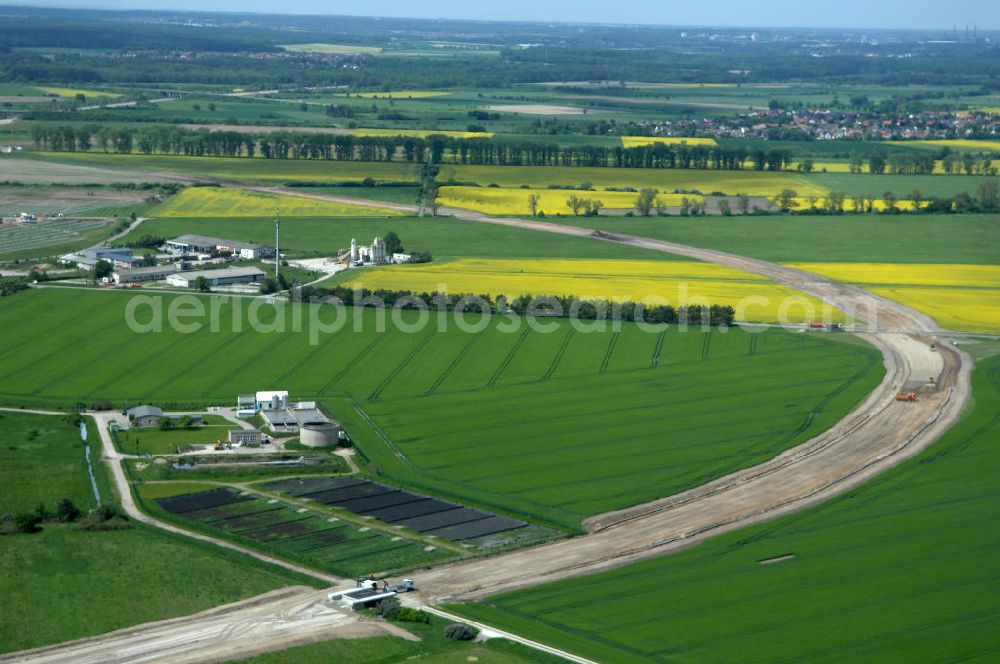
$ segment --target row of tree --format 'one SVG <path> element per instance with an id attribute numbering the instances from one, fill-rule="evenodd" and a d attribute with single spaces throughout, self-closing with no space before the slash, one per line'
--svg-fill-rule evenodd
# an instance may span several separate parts
<path id="1" fill-rule="evenodd" d="M 676 307 L 667 304 L 652 305 L 630 301 L 618 302 L 603 300 L 582 299 L 572 295 L 550 296 L 520 295 L 511 299 L 501 295 L 494 298 L 489 294 L 451 294 L 436 292 L 416 292 L 411 290 L 350 288 L 342 285 L 327 289 L 314 287 L 300 290 L 296 295 L 297 299 L 318 301 L 331 297 L 345 306 L 401 308 L 452 311 L 458 309 L 482 313 L 510 313 L 521 316 L 564 318 L 574 318 L 582 320 L 618 320 L 632 322 L 718 326 L 729 326 L 733 324 L 735 311 L 731 306 L 713 305 L 706 307 L 698 305 Z"/>
<path id="2" fill-rule="evenodd" d="M 374 136 L 288 131 L 265 132 L 217 131 L 158 125 L 140 128 L 117 125 L 55 125 L 34 123 L 30 133 L 37 148 L 61 152 L 85 152 L 96 149 L 105 153 L 229 157 L 355 161 L 404 161 L 408 163 L 458 164 L 508 166 L 565 166 L 670 169 L 697 169 L 777 171 L 790 167 L 794 160 L 789 149 L 654 143 L 639 147 L 576 145 L 478 138 L 464 138 L 435 134 L 426 137 Z M 883 153 L 876 150 L 866 160 L 870 173 L 929 174 L 935 170 L 935 155 L 906 152 Z M 990 156 L 965 155 L 950 154 L 941 162 L 945 173 L 996 174 Z M 851 172 L 863 172 L 866 159 L 857 154 L 848 162 Z M 799 171 L 814 171 L 814 161 L 806 158 L 796 165 Z"/>

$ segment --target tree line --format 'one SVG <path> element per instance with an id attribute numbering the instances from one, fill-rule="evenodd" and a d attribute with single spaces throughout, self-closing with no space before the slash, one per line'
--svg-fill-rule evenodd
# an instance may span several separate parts
<path id="1" fill-rule="evenodd" d="M 780 171 L 792 167 L 793 155 L 788 149 L 721 145 L 717 146 L 657 143 L 636 147 L 557 144 L 487 138 L 464 138 L 432 133 L 426 137 L 404 136 L 372 136 L 289 131 L 264 132 L 216 131 L 159 125 L 139 128 L 117 125 L 63 125 L 33 124 L 30 135 L 37 148 L 57 152 L 88 152 L 94 150 L 117 154 L 170 155 L 240 158 L 292 159 L 376 162 L 399 161 L 417 163 L 506 166 L 555 166 L 666 169 L 695 169 Z M 851 172 L 862 173 L 867 162 L 869 173 L 931 174 L 937 164 L 934 155 L 902 152 L 887 155 L 875 150 L 867 159 L 855 154 L 848 163 Z M 946 173 L 996 174 L 990 156 L 948 154 L 941 164 Z M 796 165 L 798 171 L 811 172 L 815 163 L 807 158 Z"/>
<path id="2" fill-rule="evenodd" d="M 500 295 L 495 298 L 489 294 L 452 294 L 435 292 L 419 292 L 402 289 L 371 289 L 340 286 L 329 288 L 310 286 L 294 289 L 293 296 L 294 300 L 320 302 L 332 298 L 346 306 L 352 307 L 422 309 L 444 311 L 462 310 L 474 313 L 493 313 L 535 317 L 572 318 L 583 320 L 609 320 L 655 324 L 684 324 L 708 326 L 730 326 L 734 323 L 735 309 L 727 305 L 695 305 L 675 307 L 668 304 L 648 304 L 640 302 L 585 299 L 570 295 L 550 296 L 525 294 L 510 298 Z"/>

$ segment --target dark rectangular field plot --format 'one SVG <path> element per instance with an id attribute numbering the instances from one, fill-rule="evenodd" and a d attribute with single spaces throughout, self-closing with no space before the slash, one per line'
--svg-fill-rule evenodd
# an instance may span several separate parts
<path id="1" fill-rule="evenodd" d="M 510 518 L 498 516 L 493 516 L 487 518 L 424 532 L 423 534 L 436 536 L 453 541 L 458 541 L 516 529 L 524 526 L 524 523 Z"/>
<path id="2" fill-rule="evenodd" d="M 342 488 L 329 490 L 303 496 L 303 497 L 320 502 L 324 504 L 330 504 L 337 503 L 358 498 L 375 496 L 397 491 L 396 489 L 379 484 L 368 482 L 367 483 L 350 486 Z"/>
<path id="3" fill-rule="evenodd" d="M 428 531 L 486 518 L 492 515 L 478 510 L 466 507 L 461 507 L 455 509 L 399 521 L 395 525 L 400 525 L 418 532 Z"/>
<path id="4" fill-rule="evenodd" d="M 248 516 L 241 515 L 233 518 L 211 524 L 214 527 L 233 532 L 243 531 L 265 526 L 278 525 L 291 522 L 306 520 L 310 518 L 308 514 L 302 514 L 286 509 L 280 509 Z"/>
<path id="5" fill-rule="evenodd" d="M 218 525 L 235 518 L 252 516 L 276 511 L 282 508 L 277 505 L 270 505 L 259 502 L 253 503 L 241 503 L 237 505 L 247 505 L 248 509 L 236 511 L 231 511 L 222 509 L 202 510 L 186 513 L 185 518 L 197 520 L 207 524 Z"/>
<path id="6" fill-rule="evenodd" d="M 322 477 L 318 478 L 311 478 L 287 480 L 266 485 L 269 490 L 287 492 L 296 496 L 303 496 L 313 493 L 335 489 L 356 484 L 368 483 L 366 480 L 349 477 Z"/>
<path id="7" fill-rule="evenodd" d="M 216 489 L 216 490 L 161 499 L 156 501 L 162 508 L 171 513 L 178 514 L 220 506 L 252 499 L 248 496 L 240 496 L 235 492 L 228 489 Z"/>
<path id="8" fill-rule="evenodd" d="M 387 523 L 394 523 L 398 521 L 454 509 L 460 506 L 435 499 L 417 497 L 421 499 L 412 502 L 367 511 L 366 515 L 375 517 Z"/>
<path id="9" fill-rule="evenodd" d="M 265 527 L 239 532 L 240 535 L 254 540 L 258 542 L 268 542 L 298 536 L 312 532 L 311 526 L 303 520 L 300 520 L 270 525 Z"/>
<path id="10" fill-rule="evenodd" d="M 382 494 L 376 496 L 359 498 L 333 503 L 327 503 L 348 510 L 357 514 L 363 514 L 375 509 L 410 503 L 421 500 L 421 497 L 404 491 L 396 491 L 388 493 Z"/>

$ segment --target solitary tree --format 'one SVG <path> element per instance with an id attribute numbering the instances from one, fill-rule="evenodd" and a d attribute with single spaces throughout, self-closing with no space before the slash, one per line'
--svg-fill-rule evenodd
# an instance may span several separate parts
<path id="1" fill-rule="evenodd" d="M 198 276 L 194 282 L 194 287 L 200 292 L 211 292 L 211 285 L 209 281 L 206 277 L 202 276 Z"/>
<path id="2" fill-rule="evenodd" d="M 574 215 L 579 215 L 581 209 L 583 209 L 585 205 L 585 201 L 581 198 L 574 194 L 572 194 L 567 198 L 566 203 L 567 207 L 571 209 Z"/>
<path id="3" fill-rule="evenodd" d="M 897 212 L 896 204 L 897 200 L 895 195 L 891 191 L 887 191 L 883 194 L 883 198 L 884 208 L 885 212 L 893 213 Z"/>
<path id="4" fill-rule="evenodd" d="M 998 204 L 1000 204 L 1000 195 L 998 195 L 998 183 L 996 179 L 983 180 L 979 186 L 978 190 L 980 206 L 984 211 L 992 211 L 998 208 Z"/>
<path id="5" fill-rule="evenodd" d="M 540 198 L 537 194 L 533 193 L 529 195 L 527 200 L 531 215 L 532 217 L 537 216 Z"/>
<path id="6" fill-rule="evenodd" d="M 774 202 L 780 209 L 784 213 L 789 211 L 793 205 L 796 195 L 796 191 L 787 188 L 784 189 L 775 197 Z"/>
<path id="7" fill-rule="evenodd" d="M 400 238 L 394 231 L 388 231 L 383 238 L 385 245 L 387 254 L 399 253 L 403 253 L 405 250 Z"/>
<path id="8" fill-rule="evenodd" d="M 111 276 L 113 272 L 113 267 L 111 263 L 103 259 L 96 262 L 92 270 L 93 278 L 95 282 Z"/>
<path id="9" fill-rule="evenodd" d="M 81 510 L 68 498 L 64 498 L 58 504 L 56 512 L 57 518 L 62 522 L 66 523 L 76 521 L 81 514 Z"/>
<path id="10" fill-rule="evenodd" d="M 745 215 L 749 214 L 750 210 L 750 197 L 744 194 L 741 194 L 737 197 L 739 210 L 741 215 Z"/>
<path id="11" fill-rule="evenodd" d="M 649 188 L 642 188 L 635 202 L 635 208 L 638 213 L 643 216 L 649 216 L 654 208 L 655 199 L 658 192 L 657 190 Z"/>

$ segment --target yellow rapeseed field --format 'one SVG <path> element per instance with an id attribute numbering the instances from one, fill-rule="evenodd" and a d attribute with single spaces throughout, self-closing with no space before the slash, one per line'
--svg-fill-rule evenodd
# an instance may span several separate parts
<path id="1" fill-rule="evenodd" d="M 80 94 L 87 98 L 105 97 L 112 98 L 118 98 L 122 96 L 121 94 L 109 92 L 91 90 L 56 87 L 37 87 L 36 89 L 44 93 L 56 95 L 60 97 L 71 98 L 75 97 Z"/>
<path id="2" fill-rule="evenodd" d="M 632 209 L 639 194 L 632 192 L 617 192 L 549 189 L 523 189 L 482 187 L 448 186 L 440 189 L 439 201 L 443 206 L 472 210 L 494 215 L 527 215 L 531 213 L 529 198 L 532 194 L 538 196 L 538 210 L 548 215 L 560 214 L 572 216 L 573 212 L 566 201 L 572 196 L 593 201 L 600 200 L 607 209 Z M 702 203 L 703 197 L 696 195 L 670 194 L 658 194 L 657 199 L 669 207 L 680 206 L 685 197 L 692 204 Z"/>
<path id="3" fill-rule="evenodd" d="M 842 314 L 816 299 L 752 274 L 714 264 L 686 261 L 551 259 L 459 259 L 453 261 L 414 265 L 391 265 L 363 271 L 346 283 L 350 287 L 405 289 L 420 292 L 476 293 L 513 298 L 523 294 L 540 295 L 573 295 L 583 298 L 641 301 L 677 306 L 707 304 L 732 305 L 737 311 L 737 320 L 749 322 L 784 322 L 799 323 L 817 319 L 843 320 Z"/>
<path id="4" fill-rule="evenodd" d="M 439 179 L 445 181 L 477 182 L 483 185 L 494 183 L 502 187 L 518 187 L 525 184 L 535 187 L 578 185 L 585 182 L 598 189 L 613 187 L 655 188 L 665 192 L 672 192 L 677 189 L 696 190 L 706 193 L 718 191 L 732 195 L 743 193 L 752 196 L 774 196 L 787 188 L 795 190 L 799 196 L 824 195 L 828 190 L 816 183 L 814 179 L 797 173 L 747 170 L 733 171 L 719 170 L 617 168 L 553 166 L 495 166 L 442 164 Z"/>
<path id="5" fill-rule="evenodd" d="M 823 196 L 817 196 L 814 207 L 808 197 L 798 197 L 793 200 L 793 208 L 797 210 L 804 210 L 811 207 L 824 208 L 825 200 Z M 903 211 L 911 211 L 915 208 L 912 200 L 900 200 L 895 203 L 896 208 Z M 887 207 L 886 201 L 881 199 L 874 199 L 871 206 L 877 211 L 884 211 Z M 856 207 L 855 202 L 850 198 L 846 198 L 844 202 L 844 210 L 848 212 L 853 212 Z M 922 201 L 919 207 L 924 208 L 930 204 L 926 201 Z"/>
<path id="6" fill-rule="evenodd" d="M 853 263 L 797 263 L 790 266 L 806 270 L 842 281 L 863 286 L 875 293 L 900 302 L 932 317 L 944 328 L 976 332 L 1000 332 L 1000 265 Z"/>
<path id="7" fill-rule="evenodd" d="M 383 217 L 400 213 L 392 211 L 277 194 L 216 187 L 189 187 L 167 201 L 153 211 L 152 216 L 163 217 L 250 217 L 273 216 L 278 207 L 282 216 L 338 216 Z"/>
<path id="8" fill-rule="evenodd" d="M 623 136 L 622 141 L 624 148 L 640 147 L 657 143 L 661 143 L 669 145 L 677 145 L 684 143 L 690 146 L 713 146 L 717 145 L 716 141 L 712 138 L 689 137 L 654 137 L 632 136 Z"/>
<path id="9" fill-rule="evenodd" d="M 952 139 L 944 139 L 940 140 L 897 141 L 892 141 L 892 143 L 903 145 L 920 145 L 936 147 L 948 147 L 963 150 L 987 151 L 1000 152 L 1000 141 L 992 140 Z"/>
<path id="10" fill-rule="evenodd" d="M 432 135 L 442 135 L 457 138 L 490 138 L 495 135 L 491 132 L 477 132 L 446 130 L 426 130 L 404 129 L 358 128 L 360 129 L 351 129 L 349 133 L 358 136 L 374 136 L 378 137 L 397 136 L 423 138 Z"/>

